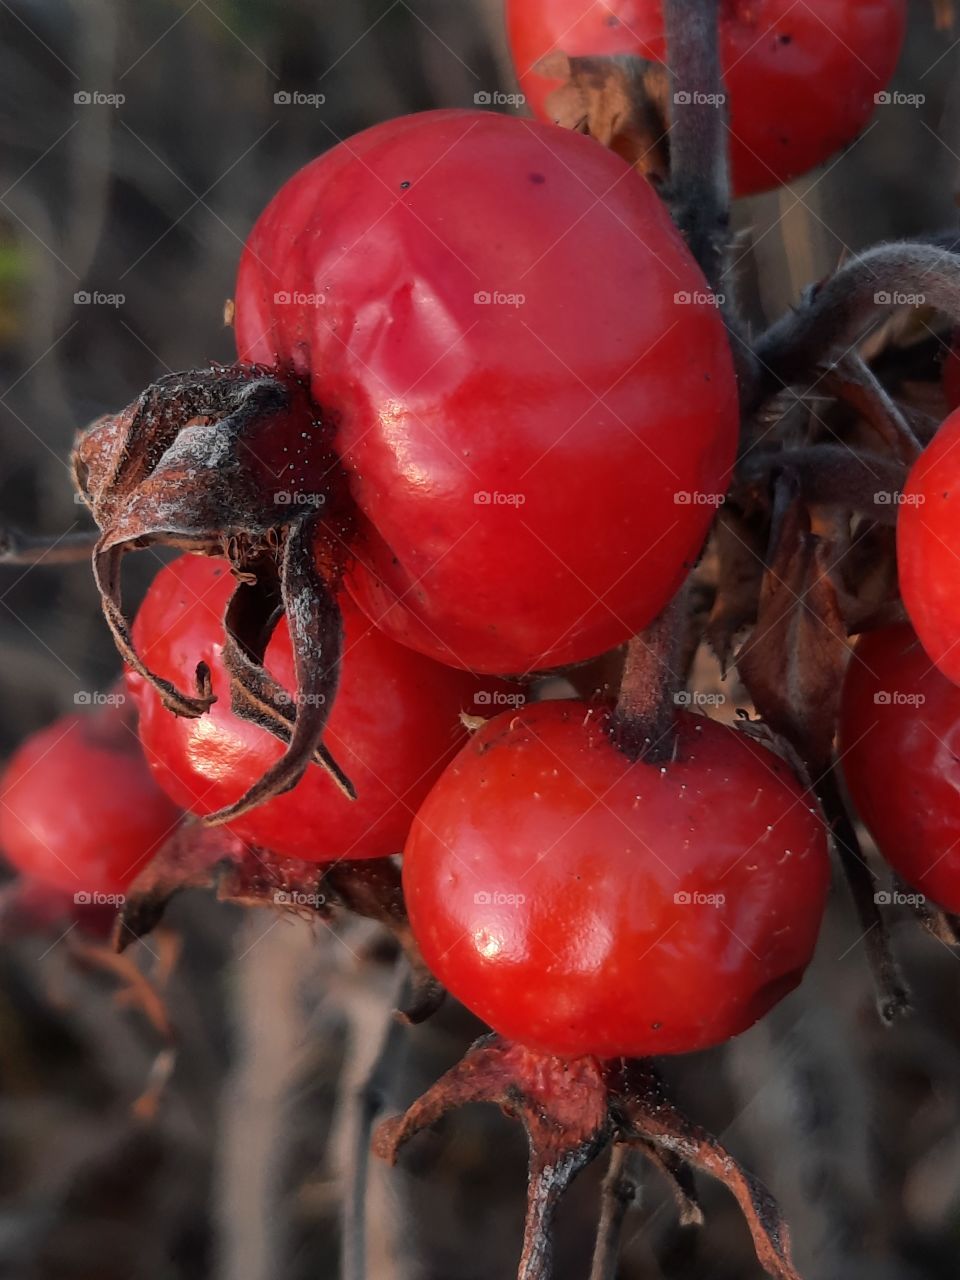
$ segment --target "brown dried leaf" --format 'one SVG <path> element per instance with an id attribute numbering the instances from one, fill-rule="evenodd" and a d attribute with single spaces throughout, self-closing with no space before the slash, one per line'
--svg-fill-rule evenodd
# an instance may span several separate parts
<path id="1" fill-rule="evenodd" d="M 788 1229 L 772 1196 L 754 1177 L 745 1171 L 714 1137 L 686 1117 L 666 1094 L 661 1079 L 649 1062 L 637 1062 L 628 1065 L 619 1102 L 621 1136 L 625 1140 L 638 1140 L 641 1148 L 651 1145 L 721 1181 L 737 1199 L 753 1238 L 758 1260 L 769 1275 L 779 1280 L 802 1280 L 792 1262 Z"/>
<path id="2" fill-rule="evenodd" d="M 609 1136 L 606 1084 L 599 1064 L 594 1059 L 562 1060 L 541 1055 L 491 1035 L 476 1042 L 456 1066 L 443 1076 L 403 1115 L 381 1123 L 374 1138 L 374 1152 L 394 1164 L 403 1143 L 452 1109 L 470 1102 L 494 1102 L 524 1122 L 530 1147 L 527 1217 L 518 1280 L 548 1280 L 552 1263 L 552 1225 L 558 1203 L 576 1174 L 597 1154 Z"/>
<path id="3" fill-rule="evenodd" d="M 741 629 L 755 620 L 764 570 L 762 534 L 757 525 L 734 507 L 724 505 L 718 512 L 711 547 L 717 558 L 716 592 L 706 629 L 706 637 L 725 674 L 729 665 L 735 639 Z"/>
<path id="4" fill-rule="evenodd" d="M 799 497 L 790 498 L 781 485 L 780 516 L 774 520 L 773 551 L 761 590 L 756 626 L 737 656 L 737 668 L 760 714 L 774 730 L 788 739 L 814 774 L 819 774 L 830 760 L 848 647 L 846 629 L 831 576 L 832 548 L 811 533 L 808 512 Z"/>
<path id="5" fill-rule="evenodd" d="M 641 173 L 665 181 L 668 171 L 667 126 L 670 83 L 669 71 L 662 64 L 627 55 L 611 57 L 571 57 L 557 50 L 541 60 L 533 70 L 545 77 L 566 82 L 547 96 L 546 106 L 556 122 L 563 127 L 586 133 L 624 158 Z"/>

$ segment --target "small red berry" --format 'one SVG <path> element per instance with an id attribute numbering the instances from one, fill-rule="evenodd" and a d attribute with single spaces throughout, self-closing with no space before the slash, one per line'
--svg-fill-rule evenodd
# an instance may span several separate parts
<path id="1" fill-rule="evenodd" d="M 98 711 L 65 716 L 28 738 L 13 755 L 0 782 L 0 850 L 23 875 L 74 895 L 76 902 L 95 903 L 99 896 L 121 893 L 174 831 L 179 812 L 153 781 L 137 741 L 135 730 L 118 707 L 108 706 Z"/>
<path id="2" fill-rule="evenodd" d="M 903 492 L 897 520 L 897 553 L 900 589 L 909 618 L 927 654 L 948 679 L 960 684 L 960 501 L 960 411 L 949 415 L 913 466 Z"/>
<path id="3" fill-rule="evenodd" d="M 460 713 L 487 714 L 499 705 L 524 700 L 520 688 L 445 667 L 387 639 L 345 595 L 341 600 L 344 628 L 343 659 L 335 702 L 324 739 L 354 783 L 358 799 L 345 797 L 327 772 L 313 765 L 293 789 L 275 797 L 227 825 L 240 838 L 284 855 L 316 862 L 386 856 L 400 851 L 415 809 L 465 737 Z M 280 758 L 284 746 L 267 731 L 236 716 L 230 709 L 227 677 L 222 662 L 223 612 L 235 582 L 226 561 L 187 554 L 162 570 L 155 579 L 137 616 L 133 633 L 141 655 L 161 675 L 189 687 L 199 661 L 208 663 L 217 700 L 208 713 L 196 719 L 176 718 L 163 706 L 156 689 L 135 672 L 128 672 L 128 685 L 140 712 L 139 733 L 156 780 L 184 809 L 206 815 L 232 803 Z M 266 651 L 266 669 L 289 691 L 297 687 L 286 619 L 281 619 Z"/>
<path id="4" fill-rule="evenodd" d="M 960 912 L 960 690 L 934 667 L 909 625 L 903 624 L 864 634 L 858 643 L 845 678 L 840 723 L 840 755 L 842 771 L 853 803 L 887 862 L 911 886 L 950 912 Z"/>

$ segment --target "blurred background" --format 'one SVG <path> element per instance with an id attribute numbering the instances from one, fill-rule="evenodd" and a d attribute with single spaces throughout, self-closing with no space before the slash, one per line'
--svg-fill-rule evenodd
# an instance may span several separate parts
<path id="1" fill-rule="evenodd" d="M 0 0 L 0 509 L 4 522 L 45 534 L 85 527 L 65 465 L 75 428 L 126 403 L 160 374 L 233 356 L 222 315 L 244 238 L 269 197 L 302 163 L 354 132 L 398 113 L 440 106 L 473 107 L 475 94 L 514 90 L 497 0 L 137 0 Z M 340 1187 L 357 1173 L 363 1082 L 386 1041 L 377 1091 L 389 1111 L 403 1105 L 457 1058 L 479 1027 L 456 1007 L 411 1033 L 391 1023 L 397 981 L 392 954 L 370 926 L 310 924 L 187 895 L 174 906 L 167 931 L 138 948 L 137 962 L 163 989 L 176 1047 L 70 935 L 36 935 L 0 944 L 0 1278 L 14 1280 L 310 1280 L 338 1275 Z M 960 1252 L 960 960 L 905 920 L 896 937 L 919 1007 L 910 1022 L 884 1032 L 875 1019 L 861 931 L 838 887 L 813 971 L 774 1015 L 726 1049 L 668 1064 L 682 1102 L 774 1190 L 792 1227 L 798 1261 L 806 1280 L 955 1280 Z M 791 187 L 737 207 L 738 273 L 753 324 L 775 316 L 846 253 L 880 239 L 955 226 L 960 150 L 957 30 L 935 30 L 935 5 L 912 0 L 910 34 L 895 86 L 923 101 L 879 108 L 867 133 L 840 158 Z M 413 1143 L 397 1171 L 370 1168 L 370 1276 L 380 1280 L 500 1280 L 513 1274 L 521 1233 L 525 1156 L 522 1136 L 492 1108 L 469 1108 Z M 0 567 L 0 752 L 72 705 L 78 689 L 107 689 L 118 668 L 86 568 L 20 570 Z M 661 1185 L 645 1172 L 626 1227 L 621 1277 L 744 1280 L 759 1275 L 740 1215 L 724 1191 L 704 1185 L 707 1228 L 682 1232 Z M 560 1216 L 559 1280 L 587 1276 L 602 1166 L 582 1175 Z M 156 568 L 149 555 L 132 558 L 130 605 Z M 324 96 L 322 105 L 297 104 L 295 94 Z"/>

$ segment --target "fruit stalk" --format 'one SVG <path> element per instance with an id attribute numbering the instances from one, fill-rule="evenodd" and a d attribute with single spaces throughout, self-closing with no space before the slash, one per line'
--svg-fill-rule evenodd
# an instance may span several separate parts
<path id="1" fill-rule="evenodd" d="M 711 288 L 716 290 L 722 276 L 729 219 L 730 194 L 719 49 L 719 0 L 665 0 L 664 11 L 668 65 L 672 81 L 671 108 L 669 198 L 673 217 Z M 677 694 L 683 687 L 686 673 L 678 669 L 689 619 L 687 590 L 683 587 L 652 625 L 629 642 L 626 663 L 611 728 L 614 741 L 633 760 L 641 756 L 653 763 L 669 759 L 673 752 L 672 728 Z"/>

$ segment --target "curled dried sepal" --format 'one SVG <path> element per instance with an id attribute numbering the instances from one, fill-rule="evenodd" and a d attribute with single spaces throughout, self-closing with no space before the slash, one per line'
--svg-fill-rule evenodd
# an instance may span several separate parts
<path id="1" fill-rule="evenodd" d="M 267 799 L 292 789 L 313 760 L 326 768 L 342 791 L 352 800 L 357 796 L 352 784 L 321 742 L 338 685 L 343 636 L 341 616 L 333 593 L 316 568 L 313 546 L 314 523 L 305 519 L 291 527 L 285 535 L 278 590 L 272 588 L 270 569 L 251 583 L 240 580 L 226 612 L 224 662 L 231 678 L 231 707 L 238 716 L 272 732 L 288 744 L 283 757 L 234 803 L 204 818 L 205 825 L 212 826 L 236 819 Z M 295 663 L 296 691 L 294 698 L 266 673 L 263 663 L 265 650 L 281 605 L 286 613 Z"/>
<path id="2" fill-rule="evenodd" d="M 159 923 L 171 899 L 181 890 L 191 888 L 209 888 L 214 885 L 223 866 L 240 861 L 244 855 L 244 845 L 240 840 L 222 829 L 208 830 L 195 821 L 187 820 L 179 826 L 127 889 L 124 901 L 117 913 L 114 925 L 113 944 L 116 951 L 121 952 L 134 942 L 150 933 Z"/>
<path id="3" fill-rule="evenodd" d="M 494 1102 L 525 1124 L 530 1148 L 527 1216 L 518 1280 L 550 1280 L 552 1223 L 559 1200 L 575 1175 L 609 1142 L 634 1147 L 667 1177 L 674 1191 L 683 1225 L 699 1225 L 702 1215 L 693 1185 L 692 1170 L 700 1170 L 723 1182 L 739 1202 L 753 1237 L 759 1262 L 775 1280 L 800 1280 L 791 1258 L 788 1230 L 771 1195 L 710 1134 L 684 1116 L 669 1097 L 655 1068 L 649 1061 L 602 1063 L 591 1057 L 567 1060 L 535 1052 L 492 1034 L 481 1039 L 404 1114 L 381 1123 L 374 1137 L 374 1151 L 393 1164 L 406 1141 L 454 1108 L 472 1102 Z M 608 1223 L 598 1236 L 598 1256 L 604 1259 L 600 1274 L 609 1274 L 616 1231 Z M 616 1185 L 606 1194 L 621 1194 Z M 606 1205 L 605 1217 L 616 1216 Z"/>
<path id="4" fill-rule="evenodd" d="M 518 1280 L 548 1280 L 552 1264 L 552 1223 L 558 1202 L 574 1177 L 600 1150 L 610 1135 L 606 1085 L 600 1064 L 590 1057 L 569 1062 L 539 1054 L 491 1035 L 476 1042 L 456 1066 L 439 1079 L 404 1115 L 381 1123 L 374 1138 L 374 1151 L 394 1164 L 401 1145 L 450 1110 L 470 1102 L 495 1102 L 525 1125 L 530 1149 L 527 1214 Z"/>
<path id="5" fill-rule="evenodd" d="M 75 481 L 101 530 L 92 561 L 104 614 L 124 661 L 155 687 L 168 711 L 194 719 L 209 710 L 214 698 L 207 669 L 200 665 L 194 690 L 185 692 L 149 669 L 137 653 L 121 602 L 121 562 L 125 552 L 158 544 L 229 558 L 240 584 L 227 612 L 225 657 L 234 712 L 275 734 L 288 747 L 280 761 L 236 803 L 205 819 L 209 825 L 225 822 L 295 785 L 312 760 L 326 768 L 347 796 L 355 796 L 351 783 L 321 741 L 337 684 L 342 634 L 335 594 L 340 574 L 331 556 L 322 556 L 324 572 L 317 568 L 324 519 L 343 519 L 337 504 L 318 493 L 306 512 L 289 504 L 290 493 L 276 492 L 282 476 L 290 467 L 304 467 L 305 474 L 326 476 L 337 471 L 329 433 L 302 382 L 294 376 L 257 366 L 240 365 L 174 374 L 157 382 L 121 413 L 100 419 L 79 437 L 74 454 Z M 262 667 L 266 645 L 282 611 L 288 616 L 298 688 L 292 697 Z"/>
<path id="6" fill-rule="evenodd" d="M 688 1119 L 671 1100 L 656 1069 L 648 1062 L 629 1063 L 617 1088 L 616 1107 L 621 1138 L 626 1141 L 637 1140 L 644 1147 L 650 1145 L 721 1181 L 737 1199 L 752 1235 L 758 1260 L 769 1275 L 779 1280 L 801 1280 L 791 1258 L 789 1231 L 771 1194 L 727 1152 L 712 1135 Z"/>

